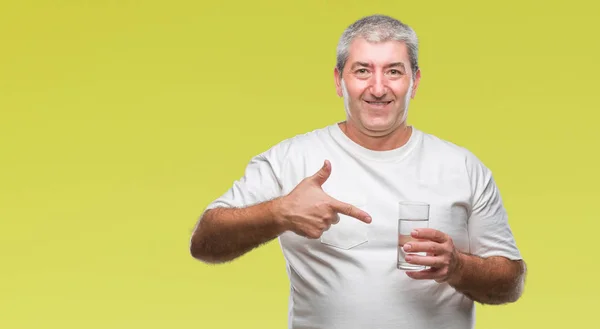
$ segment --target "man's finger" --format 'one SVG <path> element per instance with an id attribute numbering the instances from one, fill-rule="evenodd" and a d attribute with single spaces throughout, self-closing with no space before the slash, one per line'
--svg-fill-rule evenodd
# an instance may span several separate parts
<path id="1" fill-rule="evenodd" d="M 403 247 L 406 252 L 424 252 L 429 253 L 433 255 L 438 255 L 444 252 L 443 245 L 436 242 L 430 241 L 420 241 L 412 241 L 403 245 Z"/>
<path id="2" fill-rule="evenodd" d="M 404 256 L 406 257 L 406 261 L 411 264 L 428 266 L 434 268 L 440 268 L 445 266 L 444 261 L 444 259 L 440 256 L 424 256 L 413 254 L 412 254 Z"/>
<path id="3" fill-rule="evenodd" d="M 412 279 L 421 280 L 431 280 L 441 278 L 440 270 L 435 268 L 429 268 L 424 270 L 418 271 L 406 271 L 406 275 L 412 278 Z"/>
<path id="4" fill-rule="evenodd" d="M 331 205 L 333 210 L 338 213 L 340 213 L 348 216 L 353 217 L 366 223 L 371 223 L 372 219 L 370 215 L 364 211 L 350 204 L 339 201 L 332 199 Z"/>
<path id="5" fill-rule="evenodd" d="M 435 242 L 442 243 L 446 242 L 448 240 L 448 236 L 444 233 L 438 230 L 433 229 L 429 228 L 419 228 L 414 230 L 411 234 L 412 237 L 424 240 L 430 240 Z"/>
<path id="6" fill-rule="evenodd" d="M 320 169 L 320 170 L 316 172 L 312 177 L 310 178 L 320 186 L 324 184 L 329 177 L 331 173 L 331 164 L 328 160 L 324 160 L 324 164 Z"/>
<path id="7" fill-rule="evenodd" d="M 340 219 L 340 217 L 338 213 L 335 213 L 333 221 L 330 223 L 333 225 L 339 223 Z"/>

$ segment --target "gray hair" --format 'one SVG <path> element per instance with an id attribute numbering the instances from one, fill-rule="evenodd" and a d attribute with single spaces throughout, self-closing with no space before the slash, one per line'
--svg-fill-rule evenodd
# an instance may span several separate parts
<path id="1" fill-rule="evenodd" d="M 370 15 L 362 18 L 350 25 L 343 33 L 339 41 L 337 48 L 337 61 L 336 66 L 339 71 L 342 72 L 349 56 L 349 49 L 353 40 L 357 38 L 363 38 L 370 42 L 384 42 L 392 40 L 404 42 L 407 46 L 413 78 L 413 80 L 418 69 L 418 39 L 413 29 L 409 26 L 394 18 L 383 15 Z"/>

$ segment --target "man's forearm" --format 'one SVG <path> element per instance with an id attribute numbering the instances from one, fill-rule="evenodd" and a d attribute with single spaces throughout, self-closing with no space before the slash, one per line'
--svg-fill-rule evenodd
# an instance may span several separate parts
<path id="1" fill-rule="evenodd" d="M 467 254 L 459 253 L 459 265 L 455 273 L 448 282 L 452 286 L 458 291 L 464 294 L 475 301 L 484 304 L 502 304 L 516 301 L 522 293 L 526 272 L 525 263 L 522 261 L 512 261 L 503 257 L 495 257 L 483 258 Z"/>
<path id="2" fill-rule="evenodd" d="M 190 250 L 193 257 L 208 263 L 220 263 L 230 261 L 275 238 L 285 231 L 284 226 L 275 213 L 278 199 L 244 208 L 216 208 L 205 212 L 191 238 Z"/>

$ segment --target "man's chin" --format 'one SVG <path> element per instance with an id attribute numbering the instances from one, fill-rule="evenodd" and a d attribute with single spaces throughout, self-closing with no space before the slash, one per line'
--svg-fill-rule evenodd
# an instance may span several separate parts
<path id="1" fill-rule="evenodd" d="M 399 125 L 395 122 L 389 118 L 376 117 L 374 118 L 364 118 L 362 121 L 362 126 L 366 129 L 375 132 L 384 132 L 393 129 Z"/>
<path id="2" fill-rule="evenodd" d="M 393 130 L 398 127 L 392 122 L 367 122 L 362 125 L 364 130 L 373 136 L 381 136 L 386 135 L 393 131 Z"/>

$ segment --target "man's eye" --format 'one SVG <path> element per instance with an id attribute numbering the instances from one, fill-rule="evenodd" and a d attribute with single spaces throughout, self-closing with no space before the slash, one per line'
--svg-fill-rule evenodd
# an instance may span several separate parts
<path id="1" fill-rule="evenodd" d="M 403 74 L 398 70 L 393 69 L 389 71 L 391 72 L 390 73 L 393 75 L 398 75 Z"/>

